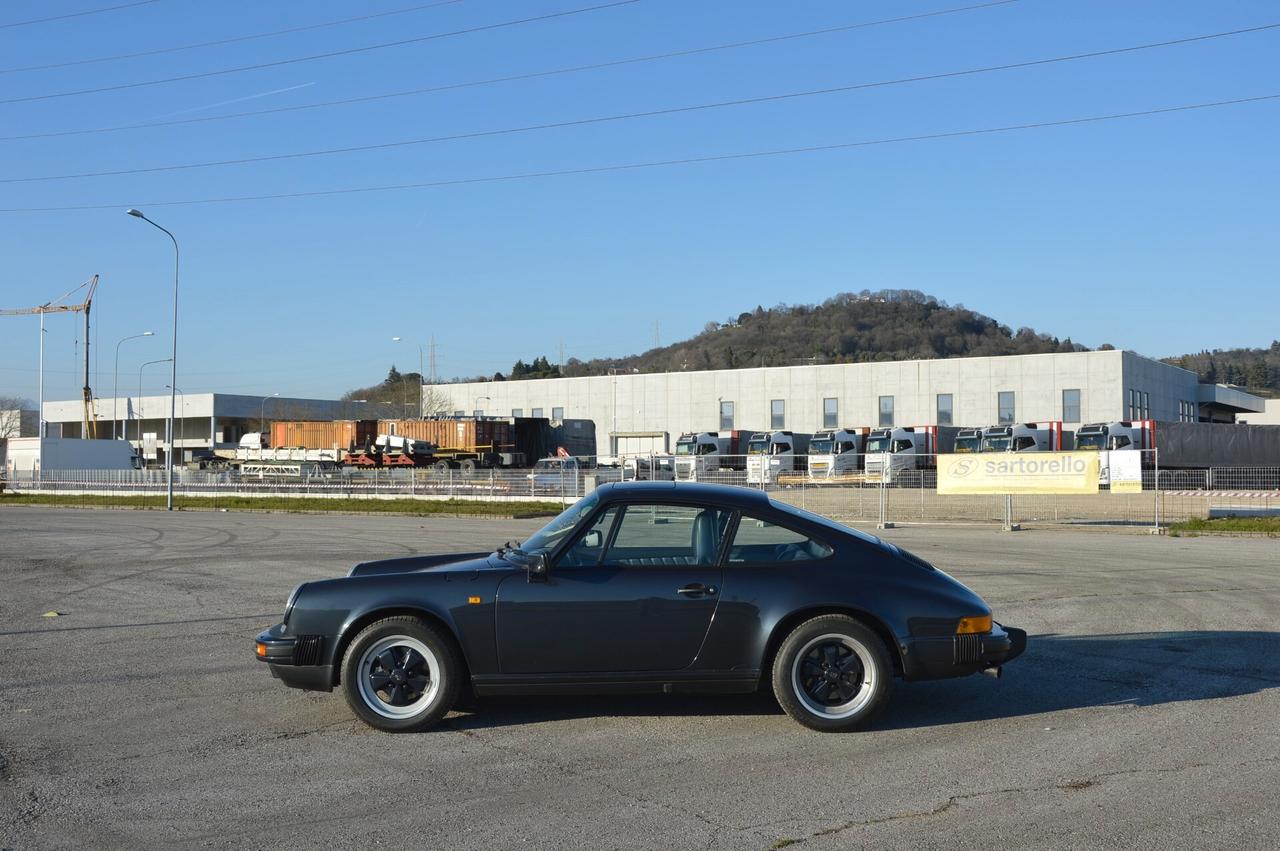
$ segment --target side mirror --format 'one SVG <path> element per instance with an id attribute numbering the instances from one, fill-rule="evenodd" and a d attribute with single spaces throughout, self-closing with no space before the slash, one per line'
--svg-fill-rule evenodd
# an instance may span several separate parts
<path id="1" fill-rule="evenodd" d="M 533 582 L 538 581 L 545 582 L 549 571 L 549 565 L 545 554 L 541 553 L 530 554 L 527 569 L 527 577 L 529 582 Z"/>
<path id="2" fill-rule="evenodd" d="M 584 536 L 582 542 L 582 546 L 587 549 L 597 549 L 602 546 L 603 538 L 601 530 L 590 530 Z"/>

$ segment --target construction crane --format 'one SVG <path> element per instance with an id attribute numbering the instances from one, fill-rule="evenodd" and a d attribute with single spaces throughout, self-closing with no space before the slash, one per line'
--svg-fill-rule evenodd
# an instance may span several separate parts
<path id="1" fill-rule="evenodd" d="M 91 389 L 89 381 L 90 360 L 89 356 L 90 342 L 90 315 L 92 299 L 99 281 L 99 275 L 95 274 L 90 279 L 56 299 L 36 307 L 13 309 L 0 309 L 0 315 L 28 315 L 77 312 L 84 313 L 84 369 L 82 437 L 96 438 L 96 415 L 93 410 Z M 84 290 L 84 300 L 79 303 L 65 303 L 67 299 Z M 43 422 L 43 410 L 39 413 Z"/>

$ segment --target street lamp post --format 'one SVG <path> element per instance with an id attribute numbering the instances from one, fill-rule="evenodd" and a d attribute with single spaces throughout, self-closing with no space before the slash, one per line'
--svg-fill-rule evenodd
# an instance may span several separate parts
<path id="1" fill-rule="evenodd" d="M 176 238 L 171 232 L 148 218 L 138 210 L 132 208 L 126 211 L 131 216 L 142 219 L 168 235 L 174 245 L 175 255 L 173 301 L 173 323 L 171 353 L 170 411 L 168 424 L 171 443 L 166 456 L 167 510 L 172 511 L 174 499 L 173 484 L 173 446 L 172 441 L 176 404 L 176 392 L 173 388 L 176 383 L 176 364 L 178 305 L 178 294 L 180 259 L 179 247 Z"/>
<path id="2" fill-rule="evenodd" d="M 169 362 L 170 359 L 159 359 L 142 363 L 139 368 L 138 395 L 138 418 L 137 436 L 139 453 L 141 452 L 142 436 L 142 393 L 142 375 L 145 367 L 152 364 Z"/>
<path id="3" fill-rule="evenodd" d="M 422 400 L 424 393 L 424 380 L 423 376 L 424 364 L 424 355 L 421 343 L 416 343 L 419 355 L 419 387 L 418 410 L 420 419 L 425 417 L 425 413 Z M 401 342 L 403 338 L 400 336 L 392 336 L 392 342 Z M 407 383 L 402 380 L 402 384 L 404 385 L 406 393 L 401 395 L 407 395 Z"/>
<path id="4" fill-rule="evenodd" d="M 260 439 L 263 432 L 264 424 L 265 402 L 270 399 L 281 395 L 277 392 L 263 398 L 260 407 L 260 418 L 259 431 Z"/>
<path id="5" fill-rule="evenodd" d="M 118 342 L 115 351 L 114 383 L 113 404 L 112 440 L 117 439 L 117 433 L 116 429 L 117 421 L 118 383 L 118 368 L 120 345 L 126 341 L 143 337 L 153 336 L 154 332 L 150 331 L 146 331 L 140 334 L 125 337 Z"/>
<path id="6" fill-rule="evenodd" d="M 640 371 L 636 368 L 619 368 L 615 367 L 608 369 L 607 374 L 613 378 L 611 383 L 612 397 L 612 422 L 610 438 L 612 454 L 617 460 L 618 454 L 617 421 L 617 377 L 619 373 L 635 374 Z"/>
<path id="7" fill-rule="evenodd" d="M 492 401 L 491 397 L 486 395 L 477 397 L 475 403 L 472 410 L 473 412 L 473 416 L 475 416 L 477 411 L 479 411 L 479 404 L 481 400 Z"/>

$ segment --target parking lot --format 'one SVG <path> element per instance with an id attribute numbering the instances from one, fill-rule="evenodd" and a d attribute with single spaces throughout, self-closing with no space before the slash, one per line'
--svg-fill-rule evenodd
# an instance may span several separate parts
<path id="1" fill-rule="evenodd" d="M 987 528 L 908 527 L 884 534 L 951 572 L 985 597 L 1000 620 L 1029 630 L 1030 648 L 997 681 L 985 677 L 898 686 L 888 710 L 868 732 L 835 736 L 810 732 L 792 723 L 768 697 L 523 698 L 482 701 L 431 733 L 397 736 L 376 733 L 354 719 L 340 696 L 285 690 L 252 655 L 252 637 L 277 619 L 291 588 L 301 581 L 342 574 L 353 561 L 410 553 L 476 549 L 528 534 L 540 522 L 197 512 L 178 513 L 14 507 L 0 511 L 0 847 L 152 847 L 719 848 L 972 847 L 1278 847 L 1280 838 L 1280 543 L 1262 538 L 1167 538 L 1126 531 L 1043 529 L 1010 534 Z"/>

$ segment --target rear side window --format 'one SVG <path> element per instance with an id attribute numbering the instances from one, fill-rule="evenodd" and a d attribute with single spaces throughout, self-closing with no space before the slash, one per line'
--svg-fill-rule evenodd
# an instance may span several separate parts
<path id="1" fill-rule="evenodd" d="M 741 517 L 730 548 L 728 559 L 730 564 L 763 564 L 779 562 L 810 561 L 824 558 L 832 554 L 832 549 L 827 545 L 793 529 L 744 513 Z"/>

